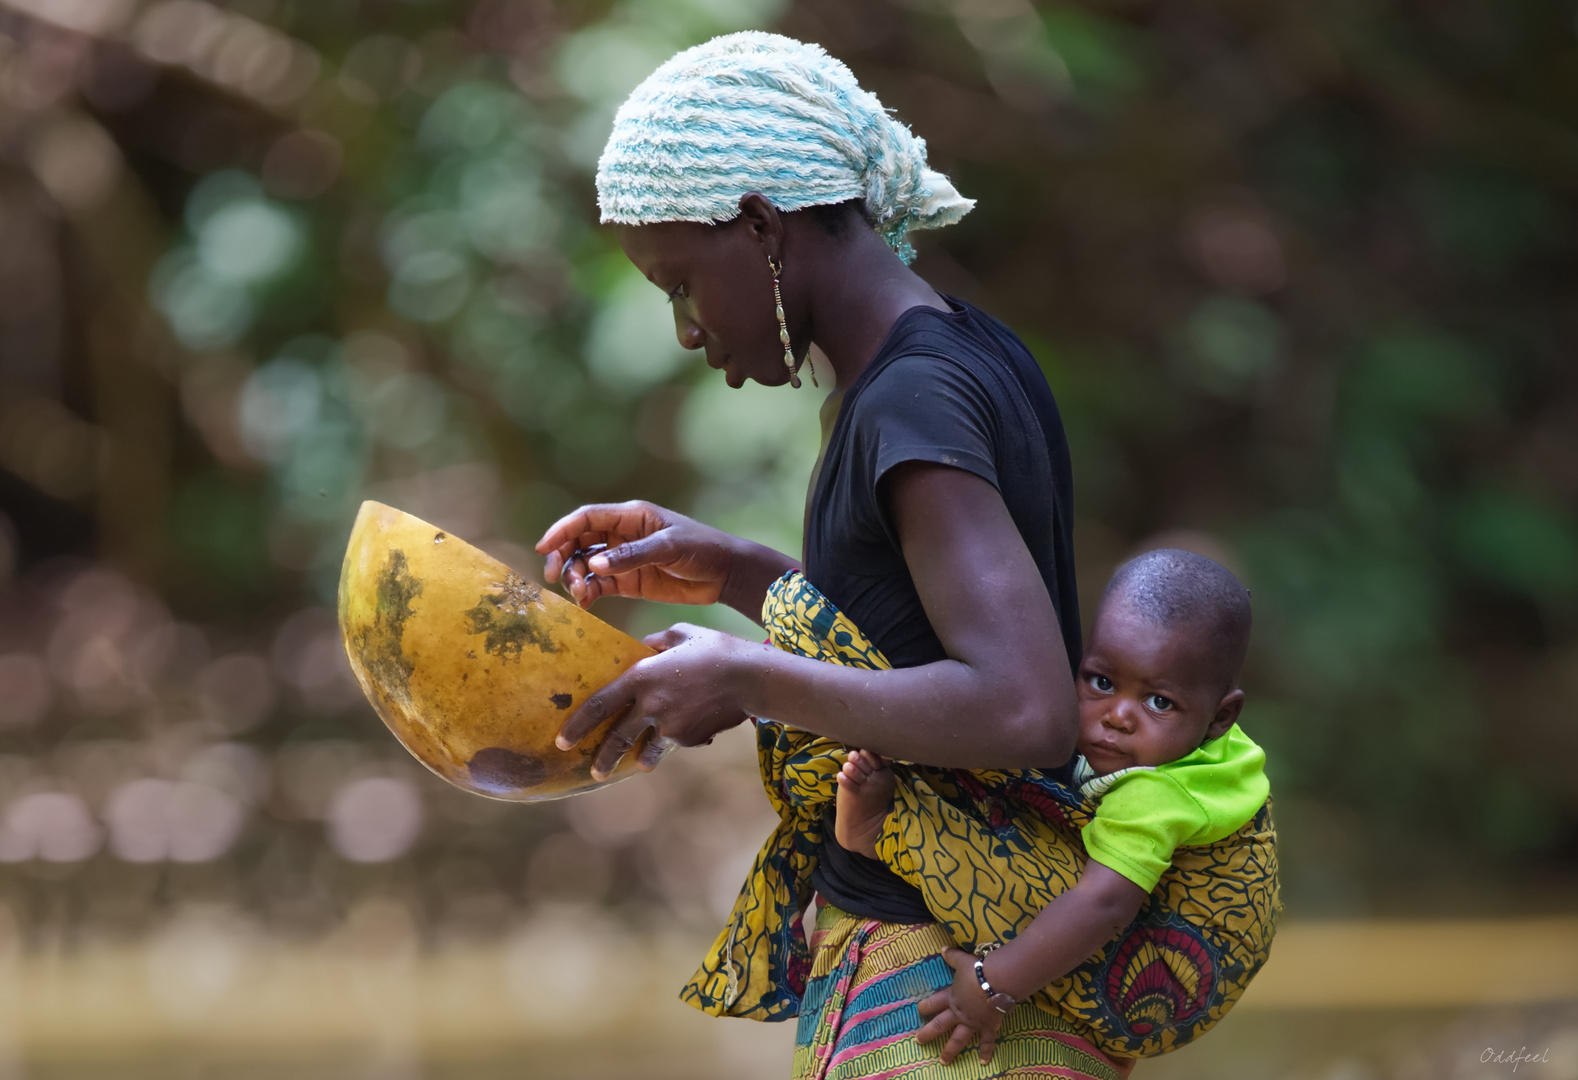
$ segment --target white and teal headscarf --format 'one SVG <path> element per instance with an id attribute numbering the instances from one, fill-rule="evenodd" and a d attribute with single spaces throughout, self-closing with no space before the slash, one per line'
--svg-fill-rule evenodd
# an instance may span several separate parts
<path id="1" fill-rule="evenodd" d="M 637 225 L 673 221 L 722 223 L 737 217 L 740 197 L 755 190 L 784 212 L 860 198 L 872 223 L 907 263 L 914 256 L 905 236 L 910 229 L 943 227 L 959 220 L 974 206 L 941 174 L 926 167 L 925 142 L 889 114 L 874 95 L 861 88 L 848 68 L 819 47 L 769 33 L 750 31 L 722 36 L 675 55 L 640 84 L 620 108 L 595 176 L 602 222 Z"/>

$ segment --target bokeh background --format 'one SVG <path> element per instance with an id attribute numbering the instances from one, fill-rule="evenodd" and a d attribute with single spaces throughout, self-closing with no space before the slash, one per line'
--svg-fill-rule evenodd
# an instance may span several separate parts
<path id="1" fill-rule="evenodd" d="M 675 342 L 664 302 L 597 226 L 591 174 L 618 101 L 671 52 L 730 29 L 771 28 L 824 44 L 918 132 L 978 208 L 957 228 L 917 237 L 923 276 L 1003 318 L 1033 346 L 1060 400 L 1075 458 L 1078 561 L 1087 610 L 1115 563 L 1143 545 L 1189 545 L 1239 569 L 1258 605 L 1245 724 L 1268 749 L 1282 832 L 1286 929 L 1266 973 L 1220 1030 L 1139 1075 L 1377 1080 L 1511 1075 L 1484 1050 L 1548 1052 L 1518 1075 L 1578 1078 L 1578 8 L 1555 0 L 1403 0 L 1035 3 L 1021 0 L 0 0 L 0 1075 L 8 1077 L 786 1076 L 790 1027 L 705 1020 L 674 1001 L 771 823 L 743 732 L 595 796 L 526 808 L 464 796 L 421 771 L 387 735 L 349 678 L 330 612 L 345 537 L 364 497 L 407 508 L 535 576 L 534 539 L 582 500 L 646 497 L 793 552 L 817 443 L 817 392 L 728 388 Z M 639 634 L 683 617 L 749 633 L 734 614 L 614 602 L 599 613 Z"/>

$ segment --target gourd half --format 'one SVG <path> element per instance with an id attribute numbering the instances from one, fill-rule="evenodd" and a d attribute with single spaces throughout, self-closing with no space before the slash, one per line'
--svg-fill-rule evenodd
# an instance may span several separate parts
<path id="1" fill-rule="evenodd" d="M 589 695 L 654 651 L 566 600 L 530 582 L 475 547 L 407 513 L 370 500 L 362 505 L 349 541 L 339 584 L 338 613 L 342 640 L 355 677 L 380 717 L 406 749 L 435 773 L 466 790 L 497 799 L 531 801 L 560 798 L 615 782 L 635 771 L 637 745 L 606 781 L 594 781 L 589 765 L 611 718 L 569 752 L 559 750 L 552 741 L 565 720 Z"/>

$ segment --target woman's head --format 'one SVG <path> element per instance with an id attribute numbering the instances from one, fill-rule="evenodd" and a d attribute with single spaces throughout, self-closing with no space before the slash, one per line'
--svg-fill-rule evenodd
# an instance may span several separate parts
<path id="1" fill-rule="evenodd" d="M 829 281 L 838 271 L 887 259 L 895 271 L 913 254 L 905 237 L 910 229 L 951 225 L 972 207 L 942 175 L 926 168 L 925 145 L 859 86 L 847 68 L 819 48 L 772 34 L 749 32 L 722 37 L 676 55 L 645 80 L 619 110 L 596 176 L 602 221 L 618 226 L 621 245 L 640 270 L 671 297 L 680 343 L 699 350 L 738 387 L 747 377 L 772 386 L 790 380 L 783 361 L 769 259 L 782 266 L 783 307 L 795 358 L 803 358 L 812 337 L 809 284 Z"/>

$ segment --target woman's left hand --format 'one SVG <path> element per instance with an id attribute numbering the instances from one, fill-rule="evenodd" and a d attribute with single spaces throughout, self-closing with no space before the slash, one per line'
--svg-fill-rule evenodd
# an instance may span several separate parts
<path id="1" fill-rule="evenodd" d="M 658 655 L 641 660 L 613 682 L 593 693 L 566 721 L 555 740 L 561 750 L 571 749 L 610 716 L 625 714 L 608 729 L 593 760 L 592 773 L 598 781 L 608 776 L 649 727 L 653 732 L 641 752 L 639 767 L 650 772 L 670 746 L 694 746 L 708 742 L 718 733 L 748 719 L 738 703 L 741 697 L 741 675 L 751 654 L 771 647 L 749 642 L 729 634 L 684 623 L 645 638 L 645 644 L 660 651 Z"/>
<path id="2" fill-rule="evenodd" d="M 1004 1015 L 990 1004 L 974 973 L 974 956 L 958 948 L 949 948 L 942 956 L 955 972 L 953 986 L 936 992 L 920 1002 L 918 1007 L 921 1015 L 931 1019 L 915 1034 L 916 1041 L 924 1045 L 948 1034 L 948 1040 L 940 1055 L 943 1064 L 951 1063 L 967 1046 L 973 1035 L 980 1034 L 979 1057 L 983 1064 L 989 1063 L 995 1051 L 996 1040 Z"/>

